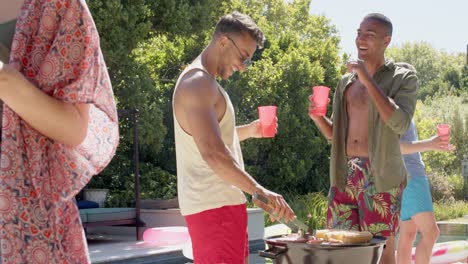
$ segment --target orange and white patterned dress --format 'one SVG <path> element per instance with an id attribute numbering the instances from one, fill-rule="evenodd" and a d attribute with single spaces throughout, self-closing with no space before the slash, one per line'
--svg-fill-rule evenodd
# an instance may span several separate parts
<path id="1" fill-rule="evenodd" d="M 64 102 L 90 104 L 90 118 L 87 136 L 83 143 L 76 147 L 69 147 L 54 141 L 41 134 L 24 121 L 13 111 L 5 105 L 3 112 L 0 183 L 0 228 L 1 256 L 3 263 L 90 263 L 86 243 L 78 210 L 74 202 L 74 197 L 86 184 L 92 176 L 100 172 L 109 162 L 113 156 L 118 142 L 118 121 L 114 98 L 110 81 L 100 48 L 98 33 L 89 11 L 83 0 L 26 0 L 17 19 L 17 24 L 11 49 L 9 64 L 23 74 L 28 80 L 45 93 Z"/>

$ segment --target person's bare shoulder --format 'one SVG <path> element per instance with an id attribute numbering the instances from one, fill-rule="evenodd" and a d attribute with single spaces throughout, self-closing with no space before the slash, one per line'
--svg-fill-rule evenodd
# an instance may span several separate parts
<path id="1" fill-rule="evenodd" d="M 199 138 L 200 134 L 196 132 L 200 130 L 204 131 L 201 135 L 205 135 L 209 134 L 206 129 L 210 128 L 211 123 L 206 121 L 214 117 L 216 125 L 216 111 L 215 107 L 217 99 L 219 95 L 219 91 L 216 80 L 207 73 L 200 70 L 192 70 L 186 74 L 180 82 L 174 94 L 173 103 L 175 117 L 180 125 L 188 134 L 192 135 L 195 133 Z"/>
<path id="2" fill-rule="evenodd" d="M 205 72 L 200 70 L 195 69 L 185 74 L 183 78 L 180 82 L 175 93 L 174 98 L 174 104 L 180 104 L 186 106 L 202 104 L 214 105 L 216 101 L 217 96 L 219 92 L 216 80 L 212 76 Z"/>

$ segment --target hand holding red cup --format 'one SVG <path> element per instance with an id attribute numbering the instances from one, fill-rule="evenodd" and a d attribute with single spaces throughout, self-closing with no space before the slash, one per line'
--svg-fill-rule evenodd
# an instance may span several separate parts
<path id="1" fill-rule="evenodd" d="M 262 135 L 262 137 L 270 138 L 275 136 L 275 135 L 277 131 L 277 117 L 276 119 L 277 107 L 275 106 L 259 106 L 258 108 L 258 112 L 259 116 Z"/>
<path id="2" fill-rule="evenodd" d="M 440 138 L 446 141 L 448 141 L 450 137 L 450 125 L 446 124 L 440 124 L 438 125 L 437 126 L 437 133 Z"/>
<path id="3" fill-rule="evenodd" d="M 325 116 L 327 111 L 327 107 L 330 100 L 329 97 L 330 88 L 325 86 L 315 86 L 311 89 L 313 89 L 313 93 L 311 97 L 310 96 L 311 104 L 315 104 L 309 108 L 309 112 L 311 115 L 318 116 Z"/>

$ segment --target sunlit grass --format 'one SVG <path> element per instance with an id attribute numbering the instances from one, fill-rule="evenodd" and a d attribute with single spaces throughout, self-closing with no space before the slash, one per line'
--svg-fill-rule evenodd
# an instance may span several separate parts
<path id="1" fill-rule="evenodd" d="M 434 203 L 434 207 L 435 217 L 437 221 L 441 221 L 459 218 L 461 218 L 468 214 L 468 202 L 466 201 L 445 201 L 440 202 L 436 202 Z"/>

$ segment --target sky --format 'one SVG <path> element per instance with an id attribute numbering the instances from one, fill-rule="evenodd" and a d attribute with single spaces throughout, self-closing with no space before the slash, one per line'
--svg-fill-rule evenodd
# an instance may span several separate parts
<path id="1" fill-rule="evenodd" d="M 425 41 L 439 51 L 443 50 L 450 53 L 466 53 L 468 42 L 468 0 L 349 0 L 311 0 L 310 13 L 317 15 L 324 15 L 331 20 L 331 23 L 335 25 L 341 38 L 340 46 L 344 52 L 349 53 L 353 58 L 357 54 L 354 40 L 360 23 L 366 14 L 376 12 L 381 13 L 389 17 L 393 25 L 393 32 L 392 41 L 390 47 L 397 45 L 398 46 L 406 42 L 416 42 Z"/>

